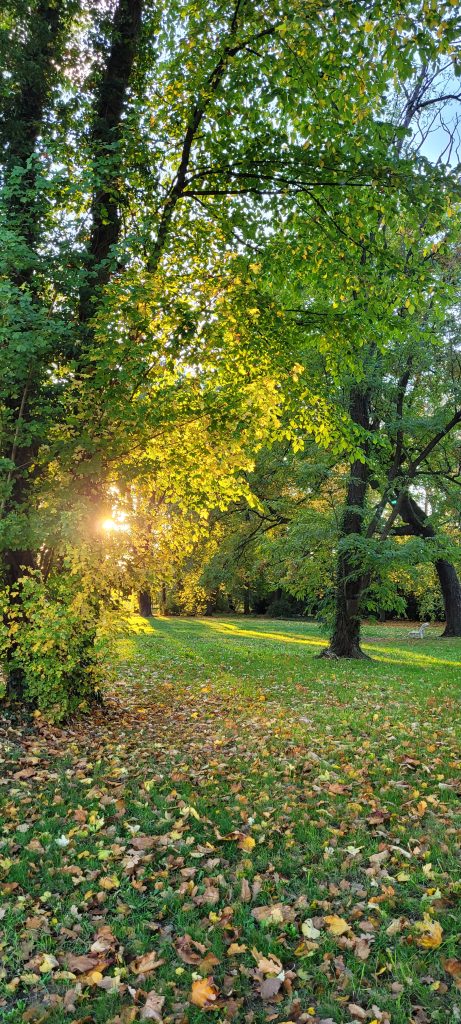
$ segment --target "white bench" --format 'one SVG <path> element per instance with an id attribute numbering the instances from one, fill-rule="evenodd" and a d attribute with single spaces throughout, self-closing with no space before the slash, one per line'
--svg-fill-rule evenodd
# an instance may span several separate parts
<path id="1" fill-rule="evenodd" d="M 409 638 L 424 639 L 425 634 L 428 627 L 429 623 L 426 622 L 421 624 L 419 628 L 415 630 L 411 630 L 408 634 Z"/>

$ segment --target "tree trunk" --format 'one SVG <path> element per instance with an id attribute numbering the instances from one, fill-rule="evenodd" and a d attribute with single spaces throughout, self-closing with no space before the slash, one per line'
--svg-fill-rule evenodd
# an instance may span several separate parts
<path id="1" fill-rule="evenodd" d="M 138 604 L 139 614 L 143 617 L 148 618 L 152 616 L 152 600 L 150 591 L 146 590 L 142 590 L 138 595 Z"/>
<path id="2" fill-rule="evenodd" d="M 436 569 L 442 593 L 444 603 L 446 623 L 445 629 L 442 635 L 444 638 L 457 637 L 461 637 L 461 585 L 455 568 L 451 563 L 444 559 L 438 559 L 435 564 Z"/>
<path id="3" fill-rule="evenodd" d="M 436 559 L 435 566 L 439 581 L 445 610 L 446 627 L 442 636 L 446 638 L 455 637 L 461 637 L 461 585 L 455 567 L 444 558 Z M 402 519 L 412 530 L 414 534 L 426 539 L 435 539 L 436 531 L 430 522 L 425 512 L 417 503 L 414 498 L 407 494 L 403 497 L 400 508 L 400 514 Z"/>
<path id="4" fill-rule="evenodd" d="M 244 591 L 243 602 L 244 606 L 243 610 L 245 615 L 250 615 L 250 588 L 247 586 L 245 586 Z"/>
<path id="5" fill-rule="evenodd" d="M 337 564 L 335 621 L 329 647 L 320 653 L 320 657 L 332 658 L 363 659 L 368 657 L 360 648 L 360 604 L 364 583 L 364 578 L 358 557 L 347 545 L 348 541 L 362 535 L 366 493 L 368 484 L 369 468 L 365 462 L 357 460 L 351 466 L 348 482 L 346 501 L 342 518 L 340 536 L 340 551 Z M 350 412 L 353 422 L 366 430 L 370 429 L 369 395 L 357 388 L 351 395 Z"/>
<path id="6" fill-rule="evenodd" d="M 167 599 L 167 592 L 165 583 L 163 583 L 161 587 L 160 602 L 160 611 L 162 615 L 166 615 Z"/>

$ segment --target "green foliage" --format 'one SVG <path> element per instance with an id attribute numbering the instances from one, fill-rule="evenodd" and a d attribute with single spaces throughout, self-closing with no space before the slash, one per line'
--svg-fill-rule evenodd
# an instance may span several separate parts
<path id="1" fill-rule="evenodd" d="M 38 572 L 21 579 L 18 584 L 21 601 L 17 602 L 18 590 L 3 596 L 9 620 L 9 629 L 3 632 L 3 655 L 9 655 L 10 672 L 20 672 L 24 681 L 25 697 L 50 719 L 57 721 L 67 717 L 78 709 L 86 709 L 88 700 L 93 700 L 107 674 L 107 665 L 104 658 L 105 644 L 98 626 L 98 610 L 89 580 L 82 580 L 81 574 L 74 575 L 70 572 L 51 575 L 45 583 Z"/>

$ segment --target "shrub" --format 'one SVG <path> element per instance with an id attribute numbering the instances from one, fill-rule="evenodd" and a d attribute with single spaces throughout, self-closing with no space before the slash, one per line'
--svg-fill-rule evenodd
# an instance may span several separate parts
<path id="1" fill-rule="evenodd" d="M 3 634 L 3 647 L 9 670 L 22 675 L 25 699 L 54 721 L 61 720 L 98 697 L 103 675 L 103 658 L 105 643 L 98 629 L 99 609 L 98 602 L 78 575 L 58 574 L 44 582 L 39 573 L 31 573 L 20 581 L 18 591 L 5 596 L 7 603 L 8 630 Z"/>

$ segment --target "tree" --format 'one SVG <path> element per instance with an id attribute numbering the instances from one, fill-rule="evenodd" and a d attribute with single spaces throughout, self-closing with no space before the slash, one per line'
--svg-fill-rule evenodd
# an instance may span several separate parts
<path id="1" fill-rule="evenodd" d="M 3 149 L 1 210 L 3 318 L 1 344 L 2 545 L 7 627 L 28 621 L 20 582 L 36 571 L 64 604 L 64 589 L 56 580 L 80 550 L 99 550 L 98 525 L 111 505 L 111 488 L 147 475 L 150 442 L 173 435 L 179 424 L 205 421 L 217 432 L 227 423 L 235 443 L 257 409 L 263 419 L 256 445 L 279 430 L 294 440 L 301 423 L 317 437 L 335 437 L 342 448 L 348 443 L 344 423 L 334 421 L 321 379 L 313 379 L 310 389 L 297 387 L 298 329 L 276 314 L 283 289 L 268 274 L 259 288 L 258 251 L 270 252 L 285 232 L 283 275 L 294 268 L 290 236 L 300 203 L 329 230 L 331 212 L 359 199 L 357 217 L 373 199 L 397 218 L 402 197 L 412 191 L 428 195 L 419 170 L 390 147 L 394 129 L 383 114 L 391 81 L 409 76 L 416 52 L 427 60 L 456 36 L 457 14 L 444 3 L 444 39 L 439 42 L 426 9 L 408 2 L 348 2 L 332 15 L 329 5 L 239 0 L 227 11 L 220 4 L 171 0 L 163 11 L 146 0 L 119 0 L 112 6 L 20 0 L 2 12 L 2 40 L 11 88 L 0 96 Z M 325 343 L 332 368 L 346 355 L 350 370 L 356 365 L 361 339 L 339 329 Z M 25 678 L 13 631 L 9 629 L 10 686 L 18 695 Z M 320 330 L 315 327 L 303 349 L 308 365 Z M 365 215 L 367 231 L 376 229 L 376 210 Z M 87 633 L 90 649 L 95 641 L 93 625 Z M 69 574 L 78 590 L 82 574 Z"/>

